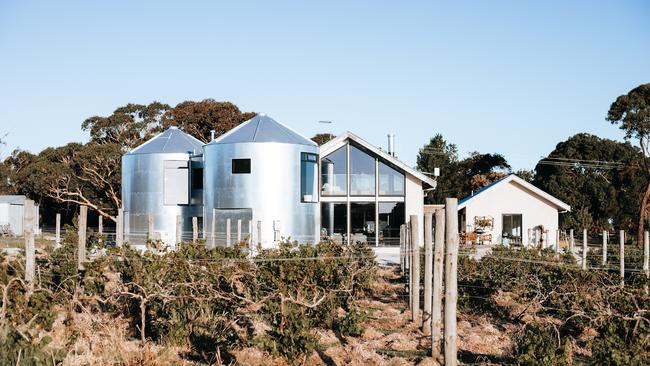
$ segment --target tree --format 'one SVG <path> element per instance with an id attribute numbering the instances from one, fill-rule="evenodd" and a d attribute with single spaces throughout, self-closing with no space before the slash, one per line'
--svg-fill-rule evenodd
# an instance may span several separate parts
<path id="1" fill-rule="evenodd" d="M 213 99 L 205 99 L 199 102 L 187 101 L 180 103 L 173 108 L 167 111 L 162 117 L 162 127 L 165 129 L 171 126 L 176 126 L 182 129 L 189 134 L 204 142 L 208 142 L 210 138 L 211 130 L 215 130 L 215 136 L 217 137 L 227 132 L 241 123 L 254 117 L 256 113 L 248 112 L 242 113 L 238 107 L 232 103 L 228 102 L 220 102 Z"/>
<path id="2" fill-rule="evenodd" d="M 155 101 L 147 105 L 129 103 L 128 105 L 117 108 L 109 117 L 95 116 L 86 119 L 82 124 L 82 130 L 90 132 L 90 142 L 100 144 L 117 144 L 123 146 L 124 151 L 134 148 L 150 138 L 161 129 L 161 119 L 164 113 L 170 109 L 169 105 Z"/>
<path id="3" fill-rule="evenodd" d="M 328 142 L 336 137 L 336 136 L 330 133 L 320 133 L 315 135 L 310 139 L 319 145 L 320 146 Z"/>
<path id="4" fill-rule="evenodd" d="M 556 148 L 536 165 L 533 184 L 572 206 L 572 212 L 560 216 L 562 226 L 577 228 L 583 221 L 579 216 L 579 210 L 586 209 L 592 218 L 590 230 L 595 231 L 610 229 L 612 224 L 628 229 L 636 227 L 634 223 L 643 184 L 638 178 L 641 155 L 639 149 L 630 144 L 602 138 L 581 132 L 558 144 Z"/>
<path id="5" fill-rule="evenodd" d="M 438 179 L 438 185 L 431 196 L 426 200 L 430 203 L 442 203 L 446 197 L 456 197 L 461 198 L 469 195 L 474 191 L 478 190 L 497 180 L 501 179 L 510 172 L 510 166 L 501 154 L 482 154 L 478 152 L 473 152 L 466 158 L 459 161 L 456 145 L 446 142 L 441 134 L 437 134 L 419 151 L 416 161 L 417 170 L 432 174 L 435 168 L 440 168 L 440 175 Z"/>
<path id="6" fill-rule="evenodd" d="M 640 203 L 638 219 L 638 234 L 637 232 L 638 243 L 642 243 L 645 221 L 649 214 L 648 209 L 650 197 L 650 153 L 649 149 L 650 139 L 650 82 L 639 86 L 633 89 L 627 94 L 619 96 L 612 104 L 608 112 L 607 120 L 616 125 L 625 132 L 625 138 L 628 140 L 633 138 L 638 140 L 642 151 L 643 167 L 643 171 L 646 182 L 646 186 Z"/>

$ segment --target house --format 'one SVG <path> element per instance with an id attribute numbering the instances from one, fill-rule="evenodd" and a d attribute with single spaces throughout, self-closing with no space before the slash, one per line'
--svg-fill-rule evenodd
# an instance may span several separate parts
<path id="1" fill-rule="evenodd" d="M 350 132 L 345 132 L 320 147 L 320 183 L 321 231 L 324 236 L 331 238 L 336 242 L 366 242 L 371 245 L 382 246 L 399 245 L 400 226 L 406 222 L 411 215 L 415 215 L 423 222 L 425 193 L 436 187 L 436 180 L 412 168 L 396 158 L 392 148 L 390 135 L 388 151 L 384 151 Z M 419 234 L 423 243 L 423 230 Z"/>
<path id="2" fill-rule="evenodd" d="M 23 233 L 24 205 L 27 198 L 22 195 L 2 195 L 0 198 L 0 235 L 6 235 L 21 236 Z M 39 206 L 35 204 L 35 212 L 34 216 L 36 219 L 36 225 L 38 228 L 38 214 Z M 35 232 L 38 232 L 37 227 Z"/>
<path id="3" fill-rule="evenodd" d="M 569 205 L 527 182 L 513 174 L 491 184 L 479 191 L 459 201 L 458 207 L 461 238 L 468 242 L 487 244 L 495 244 L 536 246 L 549 247 L 556 246 L 559 214 L 570 211 Z"/>

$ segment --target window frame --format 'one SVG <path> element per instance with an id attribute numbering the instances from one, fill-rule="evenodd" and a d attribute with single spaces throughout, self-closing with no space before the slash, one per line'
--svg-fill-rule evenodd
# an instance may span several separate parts
<path id="1" fill-rule="evenodd" d="M 252 172 L 252 163 L 251 158 L 232 158 L 231 161 L 231 173 L 232 175 L 251 174 Z M 246 162 L 247 161 L 248 163 L 247 170 L 237 171 L 235 171 L 236 162 L 238 163 L 242 162 Z"/>
<path id="2" fill-rule="evenodd" d="M 320 183 L 319 177 L 320 175 L 320 166 L 319 161 L 320 159 L 318 153 L 306 152 L 300 152 L 300 203 L 319 203 Z M 313 164 L 312 168 L 315 168 L 315 173 L 313 185 L 314 185 L 312 195 L 311 193 L 312 199 L 310 200 L 305 200 L 305 194 L 307 186 L 303 191 L 303 185 L 307 185 L 304 178 L 305 171 L 303 169 L 303 163 L 309 164 Z M 313 158 L 314 160 L 309 159 Z"/>

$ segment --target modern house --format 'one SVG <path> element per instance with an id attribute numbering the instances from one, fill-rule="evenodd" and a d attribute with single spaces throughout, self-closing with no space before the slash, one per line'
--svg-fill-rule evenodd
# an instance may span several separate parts
<path id="1" fill-rule="evenodd" d="M 24 223 L 24 206 L 27 198 L 22 195 L 4 195 L 0 197 L 0 235 L 6 235 L 19 236 L 23 235 Z M 39 206 L 35 205 L 34 212 L 35 210 L 34 216 L 36 219 L 36 232 L 38 232 L 38 218 Z"/>
<path id="2" fill-rule="evenodd" d="M 413 169 L 397 159 L 391 151 L 386 152 L 349 132 L 342 134 L 319 148 L 315 143 L 266 115 L 258 115 L 206 145 L 178 129 L 171 128 L 124 155 L 122 161 L 122 193 L 124 200 L 126 241 L 141 246 L 147 238 L 160 239 L 173 249 L 180 237 L 175 228 L 181 226 L 183 232 L 192 232 L 191 220 L 196 216 L 202 237 L 210 245 L 231 245 L 240 240 L 251 239 L 265 247 L 271 247 L 280 240 L 289 239 L 304 243 L 315 243 L 325 237 L 341 243 L 361 241 L 374 245 L 399 245 L 400 227 L 412 214 L 423 219 L 425 193 L 435 187 L 435 180 Z M 148 233 L 149 221 L 153 221 L 153 233 Z"/>
<path id="3" fill-rule="evenodd" d="M 549 194 L 513 174 L 491 184 L 479 191 L 459 201 L 458 207 L 461 238 L 468 242 L 484 244 L 531 245 L 549 247 L 556 245 L 556 233 L 558 229 L 559 214 L 570 211 L 570 206 Z"/>

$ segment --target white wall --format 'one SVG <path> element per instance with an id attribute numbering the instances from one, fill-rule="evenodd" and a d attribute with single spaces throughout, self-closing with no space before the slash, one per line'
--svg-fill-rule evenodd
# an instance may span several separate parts
<path id="1" fill-rule="evenodd" d="M 490 216 L 494 218 L 494 226 L 491 232 L 492 236 L 492 244 L 501 243 L 502 225 L 502 214 L 522 214 L 522 241 L 525 246 L 529 244 L 528 231 L 541 224 L 548 233 L 548 238 L 545 242 L 545 246 L 554 246 L 556 242 L 556 230 L 558 230 L 558 211 L 556 207 L 541 197 L 527 190 L 517 183 L 511 181 L 495 185 L 472 198 L 466 203 L 466 215 L 467 225 L 471 225 L 471 230 L 474 230 L 474 216 Z M 464 229 L 469 231 L 469 227 Z"/>
<path id="2" fill-rule="evenodd" d="M 406 216 L 405 220 L 409 221 L 411 215 L 418 215 L 419 233 L 419 242 L 422 246 L 424 243 L 423 238 L 424 228 L 424 195 L 422 187 L 422 181 L 415 177 L 405 172 L 406 176 L 406 192 L 405 196 Z"/>

